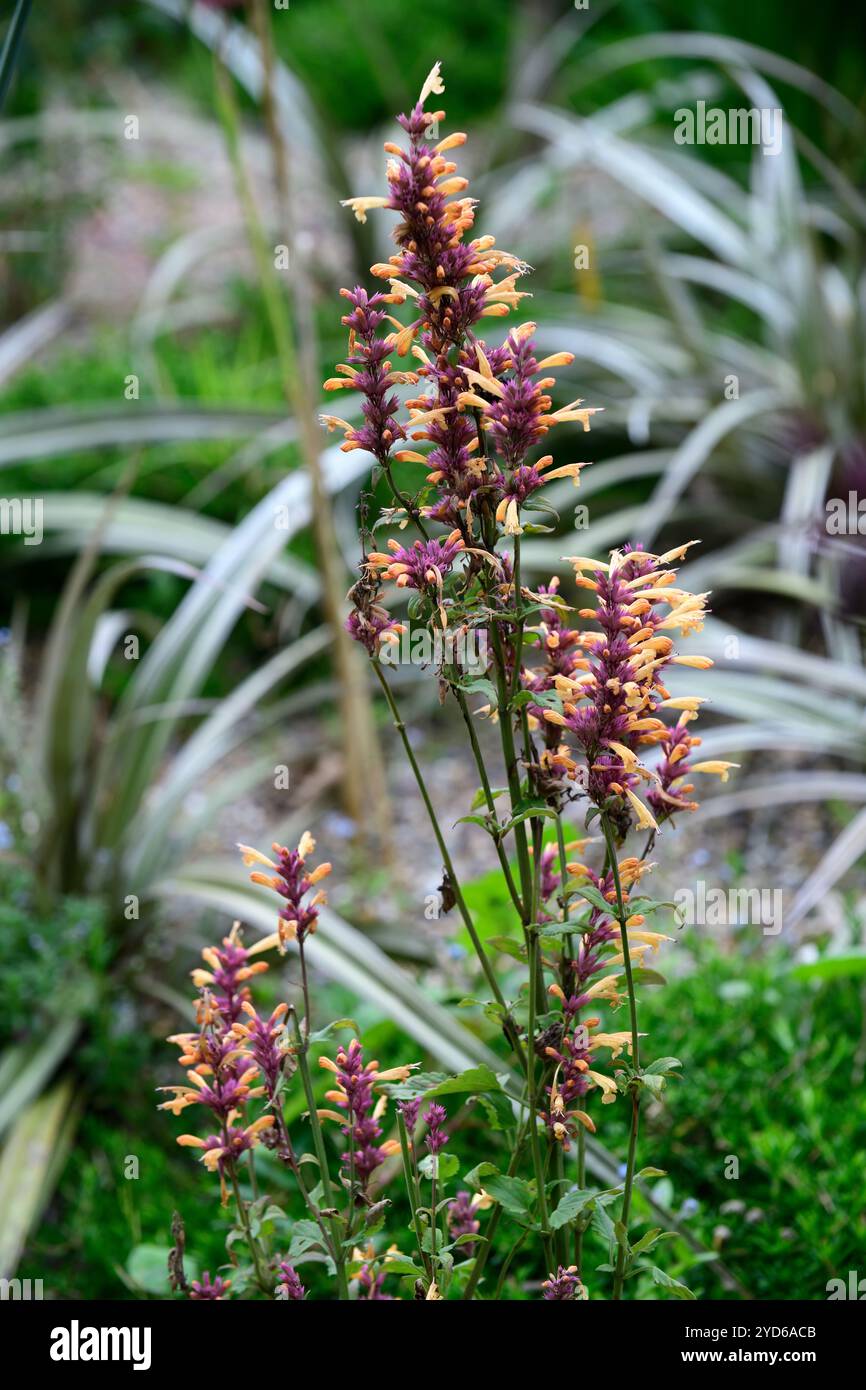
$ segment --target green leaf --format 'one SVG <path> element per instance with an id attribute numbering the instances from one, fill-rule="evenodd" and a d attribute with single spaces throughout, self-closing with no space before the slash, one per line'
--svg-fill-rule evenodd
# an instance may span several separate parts
<path id="1" fill-rule="evenodd" d="M 593 1209 L 596 1198 L 599 1194 L 597 1190 L 575 1190 L 565 1194 L 560 1200 L 555 1210 L 551 1213 L 550 1224 L 553 1229 L 559 1229 L 574 1220 L 582 1213 L 587 1210 Z"/>
<path id="2" fill-rule="evenodd" d="M 58 1018 L 54 1026 L 37 1046 L 28 1048 L 26 1052 L 19 1049 L 10 1050 L 21 1058 L 15 1068 L 14 1077 L 5 1088 L 0 1099 L 0 1134 L 19 1116 L 22 1110 L 37 1096 L 72 1046 L 81 1028 L 80 1020 L 73 1018 Z"/>
<path id="3" fill-rule="evenodd" d="M 485 1239 L 478 1233 L 467 1233 L 458 1237 L 453 1243 L 455 1248 L 459 1247 L 463 1245 L 472 1244 L 483 1243 Z"/>
<path id="4" fill-rule="evenodd" d="M 19 0 L 9 22 L 0 57 L 0 108 L 1 110 L 16 66 L 19 51 L 30 8 L 31 0 Z"/>
<path id="5" fill-rule="evenodd" d="M 663 1057 L 656 1060 L 643 1068 L 644 1074 L 648 1073 L 650 1074 L 665 1075 L 682 1066 L 681 1061 L 675 1057 Z"/>
<path id="6" fill-rule="evenodd" d="M 686 1285 L 673 1278 L 657 1267 L 652 1266 L 651 1271 L 654 1283 L 659 1286 L 668 1290 L 678 1299 L 695 1301 L 696 1296 Z"/>
<path id="7" fill-rule="evenodd" d="M 526 961 L 526 945 L 512 938 L 500 936 L 488 938 L 487 945 L 496 950 L 522 963 Z"/>
<path id="8" fill-rule="evenodd" d="M 666 1078 L 654 1075 L 650 1073 L 646 1073 L 641 1076 L 639 1084 L 643 1085 L 650 1093 L 654 1098 L 658 1099 L 662 1094 L 665 1088 L 666 1082 Z"/>
<path id="9" fill-rule="evenodd" d="M 460 1161 L 456 1155 L 442 1152 L 438 1154 L 426 1154 L 419 1164 L 419 1171 L 423 1177 L 431 1180 L 435 1177 L 440 1182 L 444 1182 L 450 1179 L 459 1171 Z"/>
<path id="10" fill-rule="evenodd" d="M 559 513 L 555 507 L 544 497 L 537 495 L 533 495 L 522 503 L 522 511 L 526 511 L 543 513 L 549 515 L 558 521 L 559 519 Z"/>
<path id="11" fill-rule="evenodd" d="M 458 688 L 470 694 L 482 694 L 495 709 L 498 703 L 498 693 L 496 688 L 490 680 L 484 677 L 479 677 L 469 681 L 458 683 Z"/>
<path id="12" fill-rule="evenodd" d="M 315 1043 L 327 1040 L 335 1031 L 346 1029 L 350 1030 L 360 1037 L 360 1030 L 358 1025 L 352 1018 L 342 1018 L 332 1022 L 323 1028 L 310 1034 L 309 1043 Z"/>
<path id="13" fill-rule="evenodd" d="M 500 1131 L 507 1131 L 514 1128 L 516 1124 L 516 1117 L 510 1100 L 504 1092 L 479 1095 L 478 1102 L 486 1113 L 491 1128 Z"/>
<path id="14" fill-rule="evenodd" d="M 534 1203 L 534 1197 L 531 1189 L 525 1180 L 500 1173 L 496 1166 L 488 1162 L 483 1162 L 464 1176 L 464 1181 L 471 1187 L 482 1188 L 497 1201 L 507 1213 L 520 1218 L 527 1218 L 531 1215 Z"/>
<path id="15" fill-rule="evenodd" d="M 474 811 L 487 804 L 487 799 L 485 789 L 480 786 L 474 795 L 470 809 Z M 507 791 L 507 788 L 491 788 L 491 798 L 495 801 Z"/>
<path id="16" fill-rule="evenodd" d="M 669 1232 L 665 1232 L 660 1228 L 654 1228 L 644 1234 L 644 1235 L 631 1249 L 632 1257 L 637 1256 L 648 1251 L 660 1240 L 666 1238 L 673 1238 L 674 1233 Z"/>
<path id="17" fill-rule="evenodd" d="M 617 907 L 606 900 L 599 889 L 591 883 L 580 883 L 573 884 L 570 891 L 585 899 L 593 906 L 610 916 L 615 918 Z"/>
<path id="18" fill-rule="evenodd" d="M 647 985 L 663 985 L 667 983 L 666 977 L 654 970 L 646 967 L 639 967 L 633 970 L 633 978 L 636 983 Z"/>
<path id="19" fill-rule="evenodd" d="M 532 818 L 555 817 L 556 813 L 547 803 L 538 799 L 530 799 L 526 798 L 520 800 L 514 808 L 514 815 L 501 827 L 503 835 L 515 826 Z"/>
<path id="20" fill-rule="evenodd" d="M 126 1264 L 126 1271 L 131 1281 L 140 1289 L 148 1293 L 165 1297 L 170 1297 L 170 1287 L 168 1273 L 169 1246 L 142 1243 L 131 1251 Z M 188 1281 L 198 1277 L 198 1263 L 186 1252 L 184 1258 L 184 1268 Z"/>
<path id="21" fill-rule="evenodd" d="M 677 904 L 672 901 L 656 900 L 646 897 L 637 897 L 628 901 L 629 916 L 640 913 L 645 915 L 659 910 L 663 908 L 678 912 Z"/>
<path id="22" fill-rule="evenodd" d="M 593 1209 L 591 1225 L 611 1247 L 616 1243 L 616 1232 L 612 1219 L 601 1203 L 596 1203 Z"/>
<path id="23" fill-rule="evenodd" d="M 539 692 L 523 689 L 516 694 L 510 702 L 511 709 L 519 709 L 529 704 L 552 709 L 562 714 L 562 699 L 556 691 Z"/>
<path id="24" fill-rule="evenodd" d="M 289 1250 L 289 1258 L 293 1259 L 315 1248 L 324 1249 L 322 1232 L 316 1222 L 308 1219 L 302 1219 L 295 1222 L 292 1229 L 292 1237 Z"/>
<path id="25" fill-rule="evenodd" d="M 419 1278 L 424 1276 L 424 1270 L 406 1256 L 387 1257 L 381 1267 L 386 1272 L 408 1277 Z"/>
<path id="26" fill-rule="evenodd" d="M 66 1079 L 22 1108 L 15 1120 L 0 1156 L 0 1277 L 12 1277 L 31 1230 L 38 1220 L 66 1159 L 78 1116 L 72 1080 Z"/>
<path id="27" fill-rule="evenodd" d="M 500 1092 L 502 1088 L 500 1081 L 489 1067 L 482 1065 L 467 1069 L 458 1075 L 441 1082 L 423 1095 L 425 1100 L 459 1093 L 478 1094 L 494 1091 Z"/>

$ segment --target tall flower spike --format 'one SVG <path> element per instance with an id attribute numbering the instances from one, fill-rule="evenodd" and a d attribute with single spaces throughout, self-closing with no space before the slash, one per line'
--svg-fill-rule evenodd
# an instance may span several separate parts
<path id="1" fill-rule="evenodd" d="M 318 889 L 311 898 L 306 895 L 331 872 L 331 864 L 326 862 L 311 871 L 307 869 L 306 860 L 315 850 L 315 840 L 305 831 L 295 851 L 275 843 L 271 846 L 277 859 L 271 859 L 252 847 L 242 844 L 238 846 L 247 866 L 254 864 L 273 871 L 269 874 L 257 868 L 250 876 L 251 881 L 272 889 L 285 901 L 279 912 L 278 928 L 280 949 L 284 952 L 288 942 L 296 940 L 300 942 L 317 930 L 318 908 L 328 900 L 324 890 Z"/>
<path id="2" fill-rule="evenodd" d="M 506 316 L 525 296 L 518 283 L 530 268 L 512 254 L 498 248 L 491 234 L 465 240 L 475 221 L 475 202 L 450 155 L 466 142 L 462 131 L 435 140 L 433 132 L 445 113 L 427 108 L 428 99 L 445 91 L 438 63 L 424 84 L 417 105 L 397 120 L 408 138 L 406 145 L 386 141 L 388 194 L 345 199 L 361 222 L 372 209 L 386 209 L 399 214 L 393 234 L 399 250 L 386 261 L 372 266 L 373 275 L 389 282 L 389 294 L 368 295 L 362 287 L 341 291 L 352 307 L 343 320 L 350 333 L 348 358 L 325 384 L 328 390 L 349 389 L 362 392 L 364 424 L 358 428 L 335 416 L 323 417 L 329 428 L 343 428 L 346 449 L 364 448 L 389 469 L 391 462 L 422 464 L 428 469 L 426 489 L 414 517 L 444 523 L 470 547 L 480 520 L 514 536 L 522 533 L 521 507 L 551 480 L 569 476 L 577 483 L 582 463 L 555 464 L 551 454 L 533 461 L 527 456 L 555 424 L 578 423 L 586 430 L 594 410 L 578 400 L 554 409 L 551 368 L 572 365 L 573 355 L 563 351 L 538 359 L 532 342 L 533 324 L 517 326 L 500 346 L 487 345 L 476 333 L 481 319 Z M 427 569 L 401 554 L 399 562 L 408 564 L 398 582 L 422 589 L 430 584 Z M 398 387 L 424 381 L 424 394 L 405 402 L 409 420 L 400 423 Z M 359 617 L 352 633 L 370 649 L 370 626 Z M 394 371 L 392 354 L 404 357 L 412 350 L 413 371 Z M 403 322 L 386 311 L 389 305 L 411 305 L 409 322 Z M 432 446 L 427 453 L 402 444 L 408 441 Z"/>
<path id="3" fill-rule="evenodd" d="M 340 1114 L 325 1109 L 319 1112 L 320 1117 L 340 1122 L 349 1147 L 342 1157 L 344 1168 L 365 1188 L 370 1176 L 389 1156 L 401 1151 L 397 1140 L 379 1144 L 383 1129 L 379 1123 L 384 1110 L 385 1096 L 374 1099 L 374 1088 L 386 1082 L 407 1080 L 415 1063 L 381 1071 L 377 1060 L 365 1063 L 361 1044 L 354 1038 L 347 1048 L 339 1048 L 334 1061 L 326 1057 L 319 1058 L 319 1065 L 335 1075 L 335 1089 L 326 1092 L 325 1098 L 339 1108 Z"/>
<path id="4" fill-rule="evenodd" d="M 633 823 L 636 829 L 658 829 L 657 809 L 667 818 L 676 809 L 694 809 L 695 804 L 684 799 L 692 787 L 671 788 L 688 769 L 675 766 L 693 744 L 684 727 L 700 708 L 700 697 L 671 697 L 663 681 L 664 669 L 673 663 L 703 667 L 713 664 L 706 658 L 678 658 L 670 630 L 686 634 L 702 628 L 706 594 L 693 595 L 676 586 L 676 574 L 669 561 L 682 557 L 687 545 L 660 556 L 632 548 L 612 552 L 609 562 L 571 556 L 577 586 L 596 594 L 599 606 L 580 610 L 579 617 L 596 621 L 601 632 L 583 631 L 577 639 L 588 656 L 588 669 L 559 675 L 553 683 L 563 698 L 563 712 L 548 708 L 537 711 L 561 738 L 565 730 L 583 750 L 589 766 L 586 790 L 595 805 L 608 805 L 621 839 Z M 662 744 L 667 755 L 660 772 L 651 772 L 640 759 L 642 748 Z M 670 730 L 662 715 L 673 708 L 684 713 L 677 731 Z M 647 793 L 640 795 L 642 783 L 648 783 Z"/>

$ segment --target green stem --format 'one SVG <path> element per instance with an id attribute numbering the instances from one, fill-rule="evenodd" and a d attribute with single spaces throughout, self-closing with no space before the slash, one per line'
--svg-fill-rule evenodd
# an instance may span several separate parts
<path id="1" fill-rule="evenodd" d="M 583 1125 L 579 1125 L 577 1139 L 577 1188 L 582 1191 L 586 1191 L 586 1146 L 585 1131 Z M 582 1254 L 584 1227 L 582 1215 L 578 1220 L 575 1230 L 574 1248 L 575 1254 L 574 1263 L 578 1266 L 578 1271 L 582 1272 Z"/>
<path id="2" fill-rule="evenodd" d="M 247 1211 L 240 1190 L 234 1161 L 229 1161 L 228 1167 L 239 1217 L 254 1264 L 257 1281 L 263 1292 L 270 1292 L 264 1277 L 258 1244 L 252 1232 Z"/>
<path id="3" fill-rule="evenodd" d="M 496 679 L 498 699 L 499 727 L 512 810 L 519 804 L 521 797 L 521 784 L 513 732 L 506 679 L 506 667 L 500 634 L 495 621 L 491 624 L 491 629 L 496 665 Z M 525 826 L 522 822 L 514 827 L 514 831 L 524 910 L 520 917 L 525 927 L 531 920 L 531 872 Z"/>
<path id="4" fill-rule="evenodd" d="M 293 1014 L 293 1020 L 297 1042 L 296 1055 L 301 1076 L 311 1125 L 314 1147 L 318 1162 L 325 1206 L 329 1211 L 334 1209 L 334 1198 L 323 1135 L 317 1111 L 315 1095 L 308 1064 L 306 1040 L 302 1036 L 297 1019 Z M 348 1287 L 339 1218 L 335 1215 L 329 1217 L 331 1237 L 331 1254 L 334 1260 L 341 1299 L 348 1299 Z"/>
<path id="5" fill-rule="evenodd" d="M 422 536 L 425 540 L 429 540 L 429 534 L 419 510 L 408 496 L 401 492 L 393 476 L 390 459 L 381 459 L 381 464 L 393 496 L 405 512 L 412 520 Z"/>
<path id="6" fill-rule="evenodd" d="M 433 1270 L 433 1278 L 436 1279 L 439 1266 L 438 1247 L 437 1202 L 437 1181 L 436 1174 L 438 1162 L 438 1155 L 434 1155 L 431 1180 L 431 1203 L 429 1211 L 430 1219 L 431 1246 Z M 443 1291 L 440 1286 L 440 1293 Z"/>
<path id="7" fill-rule="evenodd" d="M 455 901 L 480 963 L 489 987 L 502 1011 L 505 1031 L 521 1066 L 525 1066 L 524 1054 L 515 1025 L 464 899 L 457 875 L 426 786 L 424 778 L 416 758 L 393 693 L 379 663 L 374 660 L 373 665 L 412 770 L 429 818 L 439 850 L 455 896 Z"/>
<path id="8" fill-rule="evenodd" d="M 474 1262 L 472 1271 L 464 1292 L 464 1300 L 471 1300 L 474 1295 L 487 1261 L 502 1214 L 502 1205 L 497 1204 L 490 1220 L 484 1241 L 480 1245 L 479 1252 Z M 519 1165 L 526 1137 L 524 1125 L 518 1133 L 507 1171 L 509 1177 L 514 1176 Z"/>
<path id="9" fill-rule="evenodd" d="M 311 1008 L 308 976 L 303 938 L 299 934 L 298 943 L 298 950 L 301 969 L 302 983 L 302 992 L 304 1004 L 304 1011 L 303 1030 L 305 1042 L 308 1042 L 311 1030 Z"/>
<path id="10" fill-rule="evenodd" d="M 460 708 L 469 736 L 472 749 L 488 809 L 494 824 L 492 835 L 507 887 L 513 903 L 522 920 L 524 916 L 524 906 L 518 894 L 506 852 L 500 838 L 500 829 L 492 790 L 475 729 L 464 693 L 459 687 L 451 686 Z"/>
<path id="11" fill-rule="evenodd" d="M 419 1255 L 431 1281 L 433 1276 L 432 1266 L 429 1257 L 423 1248 L 423 1234 L 419 1212 L 418 1194 L 414 1178 L 407 1130 L 402 1113 L 397 1109 L 397 1119 L 401 1148 L 404 1176 Z"/>
<path id="12" fill-rule="evenodd" d="M 521 674 L 524 620 L 522 608 L 521 577 L 521 556 L 520 537 L 516 535 L 514 539 L 514 590 L 515 610 L 518 616 L 517 629 L 514 644 L 514 668 L 512 672 L 512 685 L 511 692 L 512 698 L 520 689 L 520 678 Z"/>
<path id="13" fill-rule="evenodd" d="M 609 863 L 615 886 L 617 902 L 617 920 L 619 925 L 628 996 L 630 1018 L 632 1065 L 635 1072 L 639 1070 L 639 1043 L 637 1010 L 626 922 L 627 916 L 622 890 L 612 829 L 606 815 L 603 811 L 600 818 L 605 839 Z M 621 1223 L 624 1229 L 623 1243 L 618 1246 L 612 1298 L 621 1300 L 625 1272 L 626 1246 L 633 1188 L 640 1114 L 640 1089 L 635 1083 L 632 1087 L 632 1110 L 621 1216 Z"/>
<path id="14" fill-rule="evenodd" d="M 536 1060 L 535 1051 L 537 975 L 540 955 L 538 940 L 534 930 L 530 928 L 528 945 L 529 953 L 529 1019 L 527 1043 L 527 1069 L 530 1141 L 534 1168 L 543 1241 L 548 1271 L 553 1268 L 552 1251 L 545 1188 L 545 1181 L 537 1119 Z"/>
<path id="15" fill-rule="evenodd" d="M 558 812 L 556 819 L 556 824 L 561 884 L 561 921 L 566 924 L 568 916 L 568 904 L 565 892 L 567 873 L 567 855 L 562 817 Z M 586 1178 L 586 1132 L 583 1125 L 578 1125 L 577 1140 L 577 1185 L 580 1191 L 585 1190 Z M 572 934 L 564 934 L 562 966 L 562 988 L 568 994 L 571 981 L 570 974 L 570 963 L 573 956 Z M 579 1217 L 575 1226 L 574 1237 L 574 1262 L 580 1271 L 582 1267 L 583 1225 L 583 1217 Z M 567 1263 L 567 1237 L 563 1236 L 562 1249 L 565 1258 L 560 1259 L 562 1264 Z M 561 1155 L 562 1165 L 564 1170 L 564 1156 Z"/>
<path id="16" fill-rule="evenodd" d="M 502 1266 L 494 1295 L 493 1301 L 499 1301 L 501 1297 L 502 1291 L 506 1277 L 514 1258 L 523 1244 L 526 1237 L 526 1232 L 523 1232 L 511 1246 L 505 1259 Z"/>

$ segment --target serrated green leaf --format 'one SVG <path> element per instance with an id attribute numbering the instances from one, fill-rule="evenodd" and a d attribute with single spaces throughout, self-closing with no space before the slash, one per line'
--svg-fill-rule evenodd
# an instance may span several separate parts
<path id="1" fill-rule="evenodd" d="M 651 1273 L 655 1284 L 668 1290 L 678 1299 L 694 1301 L 697 1297 L 686 1285 L 673 1278 L 657 1267 L 651 1266 Z"/>
<path id="2" fill-rule="evenodd" d="M 420 1175 L 431 1181 L 435 1177 L 437 1181 L 443 1182 L 448 1180 L 458 1172 L 460 1165 L 460 1161 L 456 1155 L 447 1153 L 426 1154 L 418 1164 Z"/>
<path id="3" fill-rule="evenodd" d="M 505 1211 L 518 1217 L 525 1218 L 531 1214 L 534 1203 L 534 1197 L 528 1184 L 525 1180 L 501 1173 L 496 1166 L 488 1162 L 482 1162 L 464 1176 L 464 1180 L 470 1188 L 482 1188 L 501 1205 Z"/>
<path id="4" fill-rule="evenodd" d="M 425 1100 L 460 1093 L 477 1094 L 503 1090 L 497 1077 L 489 1067 L 481 1065 L 467 1069 L 458 1075 L 439 1083 L 433 1088 L 425 1093 Z"/>
<path id="5" fill-rule="evenodd" d="M 603 896 L 600 890 L 594 884 L 581 882 L 574 885 L 571 891 L 586 900 L 594 907 L 602 911 L 611 917 L 615 917 L 617 909 L 615 905 L 608 902 Z"/>
<path id="6" fill-rule="evenodd" d="M 550 1224 L 553 1229 L 559 1229 L 573 1221 L 585 1211 L 594 1209 L 595 1198 L 599 1195 L 597 1190 L 575 1190 L 565 1194 L 560 1200 L 556 1208 L 550 1215 Z"/>

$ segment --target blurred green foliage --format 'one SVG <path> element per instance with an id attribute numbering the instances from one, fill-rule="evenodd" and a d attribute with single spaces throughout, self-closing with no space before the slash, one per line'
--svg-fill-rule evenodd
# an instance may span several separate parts
<path id="1" fill-rule="evenodd" d="M 89 899 L 69 896 L 58 900 L 47 909 L 40 906 L 38 886 L 31 871 L 11 866 L 0 859 L 0 975 L 3 981 L 3 1007 L 0 1011 L 0 1044 L 41 1039 L 58 1015 L 81 1014 L 94 1005 L 94 987 L 107 967 L 109 958 L 102 905 Z"/>
<path id="2" fill-rule="evenodd" d="M 861 1265 L 866 1222 L 863 1206 L 863 1138 L 866 1128 L 863 978 L 852 974 L 824 985 L 796 979 L 779 950 L 749 961 L 702 943 L 696 970 L 658 990 L 646 990 L 641 1001 L 641 1025 L 647 1029 L 650 1056 L 673 1053 L 686 1059 L 681 1081 L 673 1082 L 664 1106 L 652 1108 L 644 1134 L 644 1153 L 677 1179 L 677 1199 L 697 1202 L 691 1229 L 713 1246 L 754 1298 L 823 1299 L 827 1281 Z M 726 1177 L 730 1156 L 738 1160 L 738 1178 Z M 623 1115 L 610 1117 L 624 1135 Z"/>

